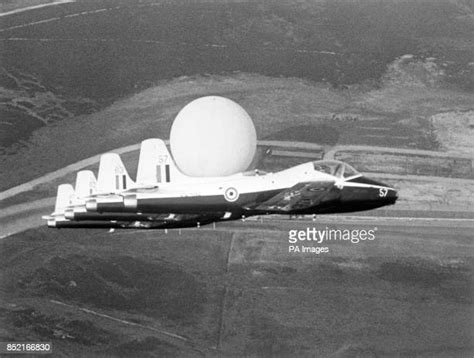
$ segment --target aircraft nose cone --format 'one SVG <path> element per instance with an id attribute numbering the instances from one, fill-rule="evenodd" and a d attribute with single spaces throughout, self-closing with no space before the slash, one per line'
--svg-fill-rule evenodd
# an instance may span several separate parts
<path id="1" fill-rule="evenodd" d="M 395 204 L 398 198 L 398 191 L 390 186 L 382 183 L 379 183 L 380 187 L 381 185 L 382 187 L 379 191 L 379 200 L 381 200 L 384 204 L 385 205 L 390 205 Z"/>
<path id="2" fill-rule="evenodd" d="M 386 198 L 388 204 L 395 204 L 398 198 L 398 194 L 397 190 L 396 190 L 392 188 L 387 188 L 388 190 Z"/>
<path id="3" fill-rule="evenodd" d="M 353 179 L 349 180 L 350 183 L 360 184 L 363 186 L 368 185 L 374 187 L 371 190 L 370 200 L 375 202 L 382 206 L 395 204 L 398 198 L 398 194 L 397 190 L 390 186 L 382 182 L 371 179 L 364 176 L 360 176 Z M 361 197 L 360 200 L 367 200 L 367 197 Z"/>

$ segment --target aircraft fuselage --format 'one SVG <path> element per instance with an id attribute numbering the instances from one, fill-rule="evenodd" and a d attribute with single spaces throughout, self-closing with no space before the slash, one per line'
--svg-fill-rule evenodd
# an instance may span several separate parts
<path id="1" fill-rule="evenodd" d="M 218 221 L 233 220 L 256 215 L 275 214 L 295 215 L 336 213 L 368 210 L 392 204 L 397 200 L 397 193 L 394 188 L 367 178 L 354 171 L 355 174 L 344 177 L 342 172 L 347 165 L 341 162 L 331 161 L 321 161 L 303 164 L 277 173 L 263 174 L 240 174 L 219 178 L 194 178 L 184 182 L 164 183 L 155 188 L 127 190 L 108 194 L 91 196 L 80 201 L 78 205 L 65 209 L 64 220 L 50 220 L 49 225 L 56 227 L 86 227 L 157 228 L 194 226 Z M 333 172 L 323 172 L 317 169 L 328 170 L 327 165 Z"/>

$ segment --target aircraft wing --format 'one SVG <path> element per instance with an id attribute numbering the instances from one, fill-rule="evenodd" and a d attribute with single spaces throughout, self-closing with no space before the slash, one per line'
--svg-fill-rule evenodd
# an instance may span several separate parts
<path id="1" fill-rule="evenodd" d="M 309 182 L 299 183 L 292 187 L 284 190 L 268 200 L 259 204 L 253 209 L 260 210 L 280 210 L 287 211 L 300 210 L 312 207 L 318 205 L 322 198 L 330 191 L 334 184 L 334 181 L 322 181 L 318 182 Z"/>

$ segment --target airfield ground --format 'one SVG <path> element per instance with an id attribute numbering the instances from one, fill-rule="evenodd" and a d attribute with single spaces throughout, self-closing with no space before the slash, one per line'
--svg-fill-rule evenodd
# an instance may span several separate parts
<path id="1" fill-rule="evenodd" d="M 313 119 L 304 117 L 290 132 L 300 139 L 309 133 L 338 133 L 337 143 L 320 143 L 321 149 L 311 150 L 276 145 L 259 151 L 259 163 L 266 169 L 275 169 L 330 155 L 372 172 L 401 190 L 401 199 L 388 216 L 403 216 L 401 220 L 379 217 L 375 218 L 319 217 L 316 222 L 274 219 L 231 223 L 180 231 L 123 231 L 112 233 L 102 230 L 52 230 L 41 226 L 40 216 L 51 212 L 56 183 L 74 181 L 74 171 L 66 171 L 62 176 L 4 200 L 2 204 L 2 230 L 23 231 L 0 239 L 1 264 L 0 281 L 2 340 L 51 340 L 56 355 L 121 356 L 268 356 L 281 355 L 349 357 L 469 357 L 474 353 L 471 320 L 473 289 L 472 219 L 454 219 L 459 214 L 472 213 L 472 157 L 434 140 L 427 148 L 420 136 L 425 130 L 407 130 L 407 137 L 384 141 L 393 148 L 382 156 L 373 144 L 373 136 L 357 136 L 351 142 L 348 135 L 355 127 L 369 125 L 362 119 L 343 125 L 340 120 L 315 119 L 310 132 L 307 126 Z M 97 114 L 64 123 L 65 127 L 46 127 L 29 146 L 3 160 L 11 170 L 4 185 L 14 178 L 31 178 L 31 173 L 42 173 L 54 163 L 73 164 L 72 158 L 83 159 L 89 155 L 116 148 L 118 144 L 134 144 L 143 138 L 143 128 L 161 126 L 153 135 L 159 137 L 170 124 L 170 119 L 188 99 L 181 97 L 165 102 L 172 106 L 165 109 L 159 104 L 151 105 L 154 91 Z M 377 240 L 355 244 L 329 243 L 329 254 L 288 253 L 288 230 L 327 227 L 340 229 L 377 228 Z M 137 151 L 122 155 L 130 173 L 134 176 Z M 364 151 L 334 150 L 338 146 L 357 144 L 359 140 L 370 147 Z M 91 133 L 91 146 L 78 146 L 79 133 Z M 276 113 L 256 122 L 259 131 L 267 132 L 265 120 L 271 120 Z M 100 128 L 110 128 L 111 122 L 118 125 L 99 142 Z M 154 123 L 155 105 L 168 113 Z M 450 216 L 443 219 L 410 219 L 405 216 Z M 242 90 L 238 95 L 246 104 L 252 97 Z M 411 155 L 397 152 L 400 146 L 415 151 Z M 383 120 L 371 124 L 384 133 Z M 279 103 L 275 97 L 265 97 L 268 103 Z M 60 159 L 43 162 L 49 156 Z M 97 164 L 91 164 L 90 169 L 97 170 Z M 23 167 L 12 163 L 15 158 Z M 383 178 L 391 173 L 396 178 Z M 323 93 L 316 91 L 314 99 Z"/>
<path id="2" fill-rule="evenodd" d="M 356 222 L 320 219 L 316 222 L 284 219 L 239 222 L 198 229 L 163 231 L 122 231 L 108 234 L 105 230 L 64 230 L 34 229 L 8 237 L 1 242 L 1 294 L 2 338 L 10 340 L 52 340 L 56 355 L 84 354 L 98 356 L 126 355 L 155 356 L 159 354 L 194 356 L 245 355 L 249 356 L 292 355 L 304 356 L 365 357 L 467 357 L 473 354 L 471 313 L 473 292 L 472 221 L 410 221 L 360 219 Z M 330 253 L 289 253 L 289 231 L 309 227 L 347 229 L 376 229 L 376 240 L 356 243 L 344 242 L 315 243 L 305 241 L 304 246 L 327 246 Z"/>
<path id="3" fill-rule="evenodd" d="M 473 292 L 472 217 L 468 215 L 472 202 L 470 173 L 461 170 L 458 178 L 413 175 L 417 180 L 406 179 L 403 175 L 390 181 L 402 189 L 400 202 L 393 208 L 376 210 L 356 216 L 318 216 L 316 221 L 275 217 L 250 219 L 245 222 L 222 223 L 197 229 L 157 231 L 55 230 L 42 227 L 40 216 L 53 208 L 55 186 L 61 182 L 74 180 L 74 171 L 65 170 L 62 176 L 2 201 L 1 234 L 1 318 L 4 326 L 3 335 L 8 340 L 31 339 L 52 341 L 57 356 L 81 354 L 96 356 L 264 356 L 281 355 L 348 357 L 467 357 L 473 354 L 471 313 Z M 361 242 L 298 243 L 297 246 L 328 247 L 329 253 L 289 253 L 289 231 L 311 228 L 376 230 L 376 240 Z M 333 147 L 309 150 L 306 143 L 260 142 L 257 162 L 271 168 L 339 154 Z M 133 149 L 122 156 L 132 175 L 139 154 Z M 455 179 L 465 181 L 461 190 Z M 392 157 L 396 164 L 404 154 Z M 86 168 L 97 170 L 97 162 Z M 346 150 L 343 155 L 360 155 Z"/>
<path id="4" fill-rule="evenodd" d="M 474 356 L 473 288 L 473 124 L 472 7 L 463 1 L 433 2 L 351 2 L 295 2 L 286 7 L 276 2 L 178 2 L 141 2 L 97 0 L 51 6 L 3 17 L 0 31 L 5 65 L 0 73 L 2 113 L 10 119 L 0 127 L 0 197 L 11 188 L 59 169 L 62 174 L 0 201 L 0 341 L 52 341 L 54 356 L 132 357 L 181 356 L 430 357 L 470 357 Z M 53 209 L 56 184 L 74 181 L 74 171 L 63 168 L 84 159 L 152 137 L 168 138 L 173 119 L 185 104 L 198 97 L 215 94 L 231 98 L 247 110 L 255 122 L 259 139 L 304 142 L 313 148 L 275 145 L 260 149 L 255 166 L 272 171 L 322 157 L 344 160 L 401 190 L 398 205 L 356 216 L 320 216 L 316 221 L 273 217 L 184 230 L 156 231 L 48 230 L 39 218 Z M 306 246 L 328 246 L 328 253 L 289 253 L 288 231 L 309 228 L 376 229 L 376 240 L 357 243 L 337 242 Z M 121 156 L 133 178 L 136 170 L 137 150 Z M 96 162 L 83 167 L 97 171 Z M 23 1 L 34 6 L 40 1 Z"/>
<path id="5" fill-rule="evenodd" d="M 353 158 L 354 165 L 369 168 L 382 177 L 392 170 L 396 177 L 387 180 L 400 190 L 400 202 L 394 208 L 374 210 L 365 217 L 319 216 L 316 221 L 275 217 L 222 224 L 196 229 L 157 231 L 53 230 L 42 227 L 40 216 L 52 210 L 56 184 L 74 181 L 74 170 L 65 170 L 63 174 L 32 189 L 2 200 L 1 235 L 0 317 L 5 328 L 0 332 L 6 340 L 32 339 L 52 341 L 56 355 L 121 356 L 259 356 L 398 357 L 467 357 L 472 355 L 472 308 L 474 263 L 472 253 L 472 179 L 469 165 L 460 166 L 454 177 L 432 177 L 429 164 L 393 148 L 378 170 L 371 156 L 380 156 L 380 150 L 365 149 L 365 162 L 359 151 L 323 146 L 309 151 L 307 143 L 267 142 L 260 143 L 256 166 L 269 169 L 290 166 L 304 161 L 340 155 Z M 289 230 L 305 230 L 309 228 L 376 230 L 376 240 L 367 242 L 298 243 L 298 246 L 328 246 L 329 253 L 289 253 Z M 138 155 L 134 149 L 122 156 L 133 178 Z M 439 161 L 452 160 L 445 152 L 421 152 Z M 417 159 L 425 170 L 421 175 L 416 170 Z M 469 164 L 470 159 L 459 154 L 460 163 Z M 97 163 L 85 167 L 97 171 Z"/>

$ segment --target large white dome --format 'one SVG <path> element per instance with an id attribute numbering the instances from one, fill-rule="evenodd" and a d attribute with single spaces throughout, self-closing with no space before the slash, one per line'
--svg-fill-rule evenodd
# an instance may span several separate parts
<path id="1" fill-rule="evenodd" d="M 180 170 L 187 175 L 202 177 L 229 175 L 246 170 L 252 161 L 256 150 L 256 132 L 252 120 L 245 110 L 238 104 L 226 98 L 215 96 L 210 96 L 197 99 L 189 103 L 179 112 L 172 125 L 170 136 L 170 146 L 173 157 Z"/>

